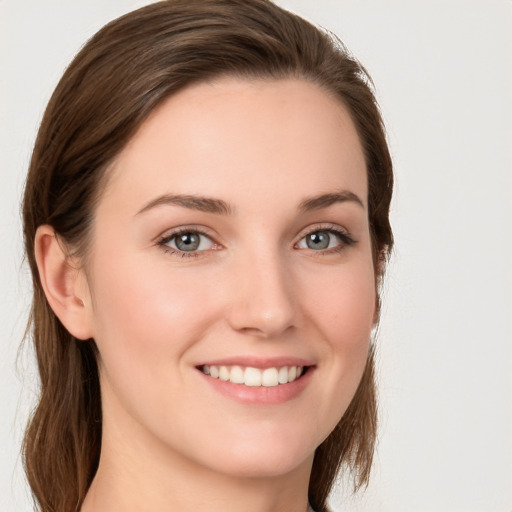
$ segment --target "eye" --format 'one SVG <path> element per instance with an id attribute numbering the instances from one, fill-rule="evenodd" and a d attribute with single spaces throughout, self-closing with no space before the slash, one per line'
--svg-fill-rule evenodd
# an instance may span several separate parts
<path id="1" fill-rule="evenodd" d="M 320 229 L 309 233 L 300 240 L 297 245 L 297 248 L 302 249 L 308 249 L 316 251 L 342 250 L 346 245 L 351 245 L 355 242 L 349 235 L 340 231 L 330 228 L 332 229 Z"/>
<path id="2" fill-rule="evenodd" d="M 161 239 L 158 243 L 159 245 L 172 252 L 189 253 L 204 251 L 214 248 L 216 244 L 214 243 L 212 239 L 205 234 L 197 231 L 188 230 L 171 234 Z"/>

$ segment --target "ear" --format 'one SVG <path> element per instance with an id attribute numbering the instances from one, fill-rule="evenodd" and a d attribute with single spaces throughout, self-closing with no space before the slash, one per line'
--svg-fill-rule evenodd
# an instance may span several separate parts
<path id="1" fill-rule="evenodd" d="M 93 337 L 92 322 L 92 308 L 90 291 L 85 274 L 78 264 L 74 265 L 70 257 L 66 254 L 65 249 L 52 227 L 48 225 L 42 225 L 37 229 L 35 239 L 35 255 L 40 281 L 49 304 L 55 314 L 67 330 L 74 336 L 79 339 L 85 340 Z"/>

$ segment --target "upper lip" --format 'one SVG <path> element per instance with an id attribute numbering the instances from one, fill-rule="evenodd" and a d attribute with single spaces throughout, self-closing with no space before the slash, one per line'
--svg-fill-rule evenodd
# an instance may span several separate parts
<path id="1" fill-rule="evenodd" d="M 207 360 L 196 366 L 201 367 L 206 365 L 211 366 L 233 366 L 250 367 L 262 369 L 277 367 L 278 368 L 288 366 L 314 366 L 313 360 L 302 358 L 289 356 L 275 357 L 240 356 L 232 356 L 211 360 Z"/>

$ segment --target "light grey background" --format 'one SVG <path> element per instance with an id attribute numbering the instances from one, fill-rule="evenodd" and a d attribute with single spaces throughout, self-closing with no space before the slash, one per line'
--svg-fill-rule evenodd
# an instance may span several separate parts
<path id="1" fill-rule="evenodd" d="M 336 32 L 373 75 L 386 122 L 396 170 L 397 183 L 392 216 L 397 245 L 387 279 L 379 342 L 379 375 L 381 410 L 380 439 L 372 481 L 366 493 L 349 498 L 340 485 L 331 502 L 337 512 L 512 512 L 512 6 L 511 0 L 394 0 L 280 0 L 280 4 Z M 0 0 L 0 438 L 0 512 L 32 510 L 19 459 L 21 433 L 36 387 L 35 370 L 28 352 L 15 363 L 31 297 L 27 269 L 23 266 L 19 204 L 32 143 L 46 103 L 63 70 L 86 39 L 110 19 L 149 2 L 129 0 Z"/>

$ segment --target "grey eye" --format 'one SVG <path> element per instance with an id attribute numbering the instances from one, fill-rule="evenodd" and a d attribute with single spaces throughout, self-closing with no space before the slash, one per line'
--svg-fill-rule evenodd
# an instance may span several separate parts
<path id="1" fill-rule="evenodd" d="M 173 249 L 182 252 L 187 252 L 204 251 L 210 249 L 214 246 L 214 242 L 207 236 L 198 232 L 191 231 L 189 232 L 182 232 L 171 237 L 163 244 Z"/>
<path id="2" fill-rule="evenodd" d="M 298 244 L 298 248 L 320 251 L 334 248 L 343 244 L 343 241 L 341 236 L 335 232 L 330 230 L 318 230 L 308 234 L 301 239 Z"/>
<path id="3" fill-rule="evenodd" d="M 176 236 L 175 241 L 176 247 L 181 251 L 193 251 L 197 250 L 200 244 L 200 235 L 195 233 L 184 233 Z"/>
<path id="4" fill-rule="evenodd" d="M 305 237 L 307 247 L 314 250 L 323 250 L 328 248 L 330 243 L 331 235 L 327 232 L 323 231 L 319 231 L 310 234 Z"/>

